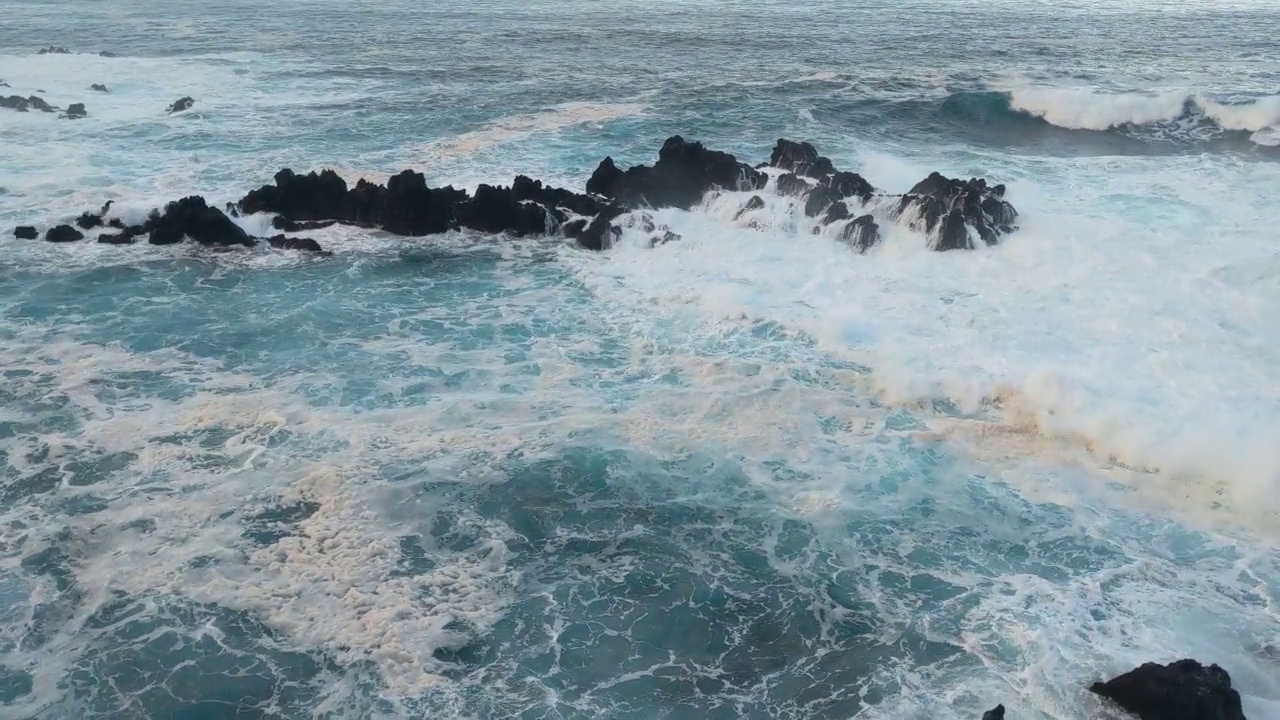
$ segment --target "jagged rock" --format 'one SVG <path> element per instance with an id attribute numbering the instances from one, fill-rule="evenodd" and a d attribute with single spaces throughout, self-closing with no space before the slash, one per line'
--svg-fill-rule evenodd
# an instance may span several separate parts
<path id="1" fill-rule="evenodd" d="M 805 214 L 809 217 L 816 217 L 820 215 L 834 203 L 841 199 L 839 195 L 829 188 L 824 186 L 818 186 L 811 191 L 805 205 Z"/>
<path id="2" fill-rule="evenodd" d="M 427 187 L 425 177 L 420 173 L 406 170 L 388 180 L 381 215 L 381 224 L 384 229 L 395 234 L 411 236 L 419 236 L 446 232 L 457 227 L 454 217 L 454 204 L 466 200 L 466 193 L 449 187 L 433 190 Z"/>
<path id="3" fill-rule="evenodd" d="M 524 203 L 517 201 L 511 189 L 494 187 L 482 184 L 477 189 L 473 197 L 458 204 L 455 209 L 458 223 L 463 227 L 488 233 L 509 233 L 516 236 L 549 234 L 559 225 L 543 206 L 535 203 Z"/>
<path id="4" fill-rule="evenodd" d="M 851 216 L 847 204 L 842 201 L 837 201 L 828 207 L 826 212 L 820 221 L 821 225 L 829 225 L 837 221 L 848 220 Z"/>
<path id="5" fill-rule="evenodd" d="M 866 214 L 855 219 L 844 226 L 838 235 L 837 239 L 850 245 L 862 253 L 864 253 L 879 242 L 879 228 L 870 214 Z"/>
<path id="6" fill-rule="evenodd" d="M 762 209 L 766 206 L 762 197 L 758 195 L 753 195 L 736 213 L 733 219 L 735 222 L 742 218 L 747 213 Z"/>
<path id="7" fill-rule="evenodd" d="M 673 136 L 664 143 L 655 166 L 636 166 L 622 172 L 609 157 L 599 165 L 586 185 L 588 191 L 617 201 L 629 207 L 673 207 L 689 209 L 700 202 L 710 190 L 746 190 L 764 188 L 767 176 L 726 153 L 705 149 L 701 143 L 685 141 L 681 136 Z"/>
<path id="8" fill-rule="evenodd" d="M 263 212 L 277 214 L 284 218 L 296 221 L 352 219 L 346 209 L 348 190 L 346 182 L 332 170 L 325 170 L 320 173 L 312 172 L 306 175 L 298 175 L 288 168 L 278 171 L 274 177 L 275 184 L 264 186 L 247 194 L 238 204 L 240 210 L 247 214 Z"/>
<path id="9" fill-rule="evenodd" d="M 983 714 L 982 720 L 1005 720 L 1005 707 L 1001 704 Z"/>
<path id="10" fill-rule="evenodd" d="M 45 235 L 45 240 L 56 243 L 75 242 L 83 239 L 84 235 L 73 227 L 65 224 L 54 227 L 48 230 Z"/>
<path id="11" fill-rule="evenodd" d="M 69 105 L 63 118 L 74 119 L 78 119 L 87 117 L 87 112 L 84 105 L 85 104 L 77 103 L 75 104 Z"/>
<path id="12" fill-rule="evenodd" d="M 85 212 L 75 221 L 77 226 L 83 229 L 88 230 L 102 225 L 102 218 L 98 215 L 92 214 L 94 213 Z"/>
<path id="13" fill-rule="evenodd" d="M 598 214 L 603 207 L 603 203 L 594 198 L 562 189 L 544 186 L 542 182 L 520 175 L 515 178 L 511 190 L 516 201 L 534 201 L 548 208 L 564 208 L 577 215 L 592 216 Z"/>
<path id="14" fill-rule="evenodd" d="M 172 244 L 182 241 L 186 237 L 205 245 L 229 246 L 233 245 L 252 246 L 256 242 L 219 209 L 209 207 L 203 197 L 191 196 L 168 204 L 163 213 L 155 212 L 142 227 L 141 231 L 150 233 L 149 242 L 156 245 Z"/>
<path id="15" fill-rule="evenodd" d="M 118 218 L 113 218 L 107 221 L 107 226 L 117 229 L 125 229 L 126 227 L 123 221 Z"/>
<path id="16" fill-rule="evenodd" d="M 573 239 L 579 238 L 588 226 L 589 220 L 585 218 L 579 218 L 565 223 L 561 228 L 562 233 L 566 238 Z"/>
<path id="17" fill-rule="evenodd" d="M 872 185 L 858 174 L 852 172 L 843 171 L 835 173 L 824 180 L 824 184 L 842 197 L 858 197 L 864 204 L 870 200 L 874 193 L 874 189 Z"/>
<path id="18" fill-rule="evenodd" d="M 779 176 L 776 182 L 776 191 L 779 195 L 791 197 L 802 197 L 811 191 L 812 186 L 807 182 L 794 173 L 790 173 Z"/>
<path id="19" fill-rule="evenodd" d="M 0 107 L 12 109 L 21 112 L 29 112 L 29 99 L 17 96 L 9 96 L 7 97 L 0 97 Z"/>
<path id="20" fill-rule="evenodd" d="M 14 238 L 22 240 L 36 240 L 39 236 L 38 230 L 32 226 L 18 226 L 13 230 Z"/>
<path id="21" fill-rule="evenodd" d="M 313 239 L 304 237 L 298 238 L 291 238 L 281 234 L 267 239 L 268 244 L 272 247 L 277 249 L 306 251 L 320 253 L 326 253 L 318 242 Z"/>
<path id="22" fill-rule="evenodd" d="M 1185 659 L 1166 665 L 1149 663 L 1109 681 L 1096 683 L 1089 689 L 1094 693 L 1109 699 L 1141 720 L 1245 720 L 1239 693 L 1233 689 L 1229 673 L 1217 665 L 1203 666 L 1193 659 Z"/>
<path id="23" fill-rule="evenodd" d="M 91 90 L 104 93 L 110 93 L 109 89 L 105 85 L 96 83 L 91 85 Z"/>
<path id="24" fill-rule="evenodd" d="M 172 114 L 186 111 L 193 106 L 195 101 L 190 96 L 181 98 L 170 105 L 166 111 L 168 114 Z"/>
<path id="25" fill-rule="evenodd" d="M 625 213 L 626 209 L 620 205 L 614 204 L 603 209 L 582 231 L 577 238 L 578 244 L 585 249 L 598 251 L 608 249 L 622 234 L 622 230 L 612 224 L 612 220 Z"/>
<path id="26" fill-rule="evenodd" d="M 40 55 L 53 54 L 71 54 L 71 51 L 65 48 L 56 46 L 49 46 L 49 47 L 41 49 L 36 53 Z"/>
<path id="27" fill-rule="evenodd" d="M 798 175 L 820 178 L 834 174 L 836 170 L 829 159 L 818 154 L 814 146 L 806 142 L 798 143 L 784 139 L 779 139 L 772 153 L 770 164 Z"/>
<path id="28" fill-rule="evenodd" d="M 972 249 L 974 245 L 970 232 L 970 228 L 988 245 L 997 244 L 1001 235 L 1013 231 L 1018 214 L 1012 205 L 1002 199 L 1004 186 L 988 187 L 984 179 L 973 179 L 966 181 L 947 178 L 936 172 L 912 188 L 900 201 L 896 211 L 898 217 L 907 216 L 913 225 L 931 236 L 931 247 L 937 250 Z"/>
<path id="29" fill-rule="evenodd" d="M 27 100 L 28 107 L 31 109 L 38 110 L 48 113 L 56 112 L 56 109 L 41 98 L 34 96 L 30 96 Z"/>

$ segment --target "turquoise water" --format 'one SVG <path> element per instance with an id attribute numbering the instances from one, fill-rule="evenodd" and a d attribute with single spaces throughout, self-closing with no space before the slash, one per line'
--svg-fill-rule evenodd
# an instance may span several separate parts
<path id="1" fill-rule="evenodd" d="M 982 4 L 929 0 L 900 6 L 715 2 L 411 3 L 160 4 L 0 3 L 0 77 L 18 92 L 88 105 L 89 119 L 70 124 L 42 114 L 0 114 L 0 226 L 62 222 L 111 198 L 126 217 L 187 193 L 231 201 L 285 165 L 377 178 L 411 165 L 437 183 L 506 182 L 519 171 L 579 190 L 602 156 L 645 162 L 676 132 L 760 162 L 778 137 L 805 139 L 884 189 L 901 192 L 933 170 L 1006 182 L 1024 225 L 999 248 L 939 255 L 903 226 L 867 257 L 798 230 L 793 211 L 772 201 L 757 230 L 732 221 L 745 196 L 724 195 L 695 210 L 657 213 L 686 239 L 651 251 L 638 235 L 599 255 L 558 243 L 460 234 L 411 240 L 340 227 L 317 232 L 331 259 L 274 252 L 0 242 L 0 717 L 864 718 L 976 718 L 999 702 L 1016 718 L 1084 718 L 1097 711 L 1088 684 L 1146 661 L 1193 656 L 1229 669 L 1252 719 L 1280 714 L 1280 453 L 1280 257 L 1275 250 L 1277 12 L 1255 3 Z M 49 43 L 122 57 L 34 55 Z M 167 118 L 162 109 L 183 94 L 197 99 L 192 113 Z"/>

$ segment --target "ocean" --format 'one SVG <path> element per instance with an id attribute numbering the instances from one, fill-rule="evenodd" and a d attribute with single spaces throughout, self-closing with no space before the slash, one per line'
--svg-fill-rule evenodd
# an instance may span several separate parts
<path id="1" fill-rule="evenodd" d="M 0 92 L 87 105 L 87 118 L 0 111 L 0 718 L 738 718 L 972 720 L 1001 702 L 1015 720 L 1105 718 L 1087 686 L 1146 662 L 1193 657 L 1228 669 L 1251 720 L 1280 718 L 1280 5 L 1262 0 L 595 1 L 0 0 Z M 104 205 L 134 223 L 165 202 L 198 193 L 221 206 L 287 168 L 377 180 L 413 167 L 433 186 L 509 183 L 518 172 L 580 193 L 600 160 L 651 164 L 666 137 L 678 134 L 756 165 L 780 138 L 805 141 L 886 191 L 901 193 L 932 172 L 1005 184 L 1020 226 L 994 247 L 934 253 L 918 229 L 882 221 L 883 243 L 864 254 L 803 228 L 793 206 L 773 199 L 752 228 L 734 219 L 747 193 L 720 193 L 693 209 L 654 213 L 683 239 L 653 248 L 632 231 L 603 253 L 556 238 L 508 238 L 465 231 L 412 239 L 341 225 L 312 232 L 331 258 L 286 251 L 16 240 L 13 225 L 52 226 Z M 236 220 L 262 235 L 267 217 Z M 165 114 L 184 95 L 192 110 Z"/>

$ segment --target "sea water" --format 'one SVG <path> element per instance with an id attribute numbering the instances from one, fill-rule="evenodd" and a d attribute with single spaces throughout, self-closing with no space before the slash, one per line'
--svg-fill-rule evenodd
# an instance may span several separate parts
<path id="1" fill-rule="evenodd" d="M 0 110 L 0 718 L 754 718 L 975 719 L 999 702 L 1018 720 L 1087 718 L 1100 712 L 1087 686 L 1143 662 L 1193 657 L 1228 668 L 1253 720 L 1280 717 L 1280 69 L 1280 8 L 1261 1 L 882 2 L 733 1 L 245 2 L 0 1 L 0 92 L 87 105 L 86 120 Z M 807 229 L 789 205 L 773 198 L 754 228 L 733 219 L 747 195 L 719 194 L 694 210 L 657 213 L 683 240 L 653 249 L 632 232 L 602 255 L 555 242 L 457 234 L 412 240 L 338 226 L 313 233 L 335 255 L 15 241 L 13 224 L 54 225 L 109 201 L 125 220 L 187 194 L 232 201 L 285 166 L 380 180 L 410 166 L 436 184 L 507 183 L 518 172 L 578 191 L 601 158 L 648 163 L 672 133 L 760 162 L 780 136 L 806 141 L 887 192 L 902 192 L 932 171 L 1005 183 L 1022 225 L 997 248 L 936 254 L 908 227 L 884 226 L 885 242 L 864 256 Z M 188 94 L 194 109 L 169 117 L 163 109 Z"/>

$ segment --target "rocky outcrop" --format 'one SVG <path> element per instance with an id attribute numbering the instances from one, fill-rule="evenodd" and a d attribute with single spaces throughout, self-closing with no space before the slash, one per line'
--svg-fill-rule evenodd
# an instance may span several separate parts
<path id="1" fill-rule="evenodd" d="M 13 234 L 16 239 L 25 240 L 34 240 L 39 238 L 39 231 L 33 226 L 19 226 L 14 229 Z"/>
<path id="2" fill-rule="evenodd" d="M 78 119 L 87 117 L 87 112 L 84 105 L 79 103 L 69 105 L 63 117 L 69 119 Z"/>
<path id="3" fill-rule="evenodd" d="M 983 714 L 982 720 L 1005 720 L 1005 707 L 1001 704 Z"/>
<path id="4" fill-rule="evenodd" d="M 232 246 L 253 246 L 255 241 L 219 209 L 209 207 L 203 197 L 191 196 L 168 204 L 162 213 L 154 211 L 140 230 L 149 234 L 149 243 L 156 245 L 165 245 L 177 243 L 187 238 L 204 245 Z"/>
<path id="5" fill-rule="evenodd" d="M 517 176 L 509 187 L 484 184 L 471 193 L 448 186 L 432 188 L 422 173 L 406 169 L 382 184 L 361 180 L 351 186 L 332 169 L 300 175 L 287 168 L 276 173 L 273 183 L 254 190 L 222 210 L 210 206 L 199 195 L 185 198 L 154 212 L 144 224 L 130 227 L 113 218 L 108 224 L 121 232 L 99 236 L 99 242 L 125 244 L 147 234 L 152 244 L 173 244 L 187 239 L 210 246 L 251 246 L 257 242 L 230 218 L 244 214 L 271 213 L 271 227 L 282 232 L 303 232 L 339 223 L 417 237 L 462 230 L 517 236 L 554 236 L 559 234 L 590 250 L 604 250 L 614 245 L 628 227 L 646 234 L 652 247 L 680 239 L 670 228 L 658 226 L 645 208 L 693 208 L 710 193 L 764 189 L 769 176 L 729 155 L 674 135 L 663 144 L 655 165 L 620 169 L 610 157 L 601 162 L 588 181 L 586 194 L 549 186 L 526 176 Z M 810 144 L 779 140 L 770 162 L 780 172 L 773 189 L 781 196 L 797 199 L 815 235 L 830 227 L 832 236 L 863 253 L 880 242 L 880 228 L 873 214 L 855 215 L 877 192 L 858 174 L 838 170 Z M 972 247 L 971 236 L 993 243 L 1013 228 L 1018 214 L 1004 198 L 1004 186 L 988 186 L 984 180 L 954 181 L 935 173 L 906 194 L 874 205 L 882 215 L 921 227 L 938 250 Z M 273 247 L 319 251 L 315 240 L 278 235 L 265 239 Z M 734 213 L 735 223 L 769 206 L 761 194 L 754 195 Z M 99 214 L 85 213 L 76 222 L 85 230 L 101 227 L 109 202 Z M 779 224 L 751 216 L 745 224 L 756 229 Z M 190 108 L 190 98 L 182 98 L 170 111 Z M 16 98 L 26 107 L 37 98 Z"/>
<path id="6" fill-rule="evenodd" d="M 689 209 L 700 202 L 707 193 L 713 190 L 747 190 L 764 188 L 767 178 L 765 174 L 737 160 L 733 155 L 707 149 L 700 143 L 687 141 L 678 135 L 666 140 L 660 151 L 658 161 L 652 166 L 634 166 L 625 171 L 620 170 L 611 158 L 607 158 L 599 165 L 587 184 L 587 191 L 611 199 L 629 207 L 676 208 Z"/>
<path id="7" fill-rule="evenodd" d="M 188 110 L 193 106 L 195 101 L 190 96 L 178 99 L 167 108 L 166 112 L 169 114 L 179 113 Z"/>
<path id="8" fill-rule="evenodd" d="M 1239 693 L 1233 689 L 1229 674 L 1217 665 L 1204 666 L 1195 660 L 1185 659 L 1166 665 L 1149 663 L 1109 681 L 1095 683 L 1090 689 L 1093 693 L 1108 699 L 1141 720 L 1245 720 Z"/>
<path id="9" fill-rule="evenodd" d="M 91 85 L 90 89 L 97 92 L 106 93 L 110 92 L 106 85 L 96 83 Z"/>
<path id="10" fill-rule="evenodd" d="M 975 235 L 988 245 L 997 245 L 1001 236 L 1014 230 L 1017 214 L 1012 205 L 1003 199 L 1005 189 L 1003 185 L 989 187 L 984 179 L 961 180 L 948 178 L 936 172 L 915 186 L 901 198 L 895 211 L 896 217 L 907 219 L 913 228 L 921 230 L 929 236 L 932 248 L 941 251 L 960 249 L 973 249 Z"/>
<path id="11" fill-rule="evenodd" d="M 58 243 L 73 242 L 84 239 L 84 235 L 73 227 L 69 225 L 60 225 L 48 230 L 45 235 L 45 241 Z"/>
<path id="12" fill-rule="evenodd" d="M 29 109 L 37 110 L 48 113 L 53 113 L 58 110 L 45 101 L 41 98 L 34 96 L 27 98 Z"/>
<path id="13" fill-rule="evenodd" d="M 34 95 L 25 98 L 18 96 L 14 96 L 0 97 L 0 107 L 11 109 L 21 112 L 27 112 L 33 110 L 37 110 L 49 113 L 56 112 L 56 109 L 44 100 Z"/>
<path id="14" fill-rule="evenodd" d="M 40 49 L 37 53 L 38 55 L 55 54 L 71 54 L 71 51 L 63 47 L 57 46 L 49 46 L 49 47 Z"/>

